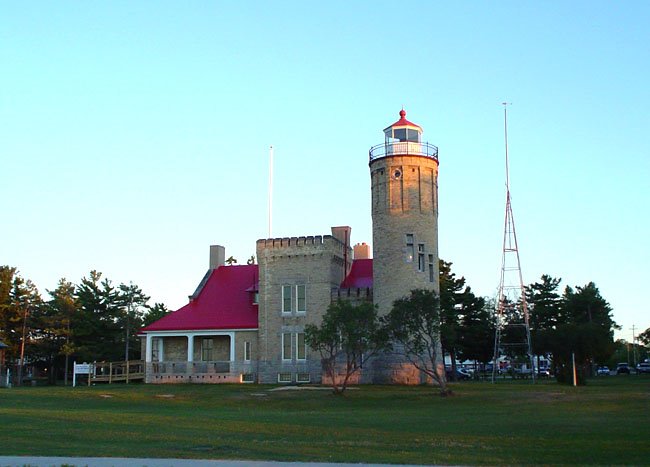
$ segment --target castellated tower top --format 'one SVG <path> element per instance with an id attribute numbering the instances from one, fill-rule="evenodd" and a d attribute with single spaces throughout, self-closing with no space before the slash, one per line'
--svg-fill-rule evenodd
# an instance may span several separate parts
<path id="1" fill-rule="evenodd" d="M 438 157 L 438 148 L 431 144 L 422 142 L 421 138 L 423 131 L 420 126 L 407 120 L 406 117 L 406 112 L 403 108 L 399 113 L 400 119 L 383 130 L 385 135 L 385 140 L 384 144 L 380 144 L 372 147 L 369 152 L 370 158 L 370 163 L 377 159 L 389 156 L 400 155 L 409 155 L 427 157 L 437 161 Z"/>

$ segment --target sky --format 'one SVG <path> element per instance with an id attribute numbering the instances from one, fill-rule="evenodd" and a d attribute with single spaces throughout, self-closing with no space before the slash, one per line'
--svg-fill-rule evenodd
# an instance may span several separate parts
<path id="1" fill-rule="evenodd" d="M 330 234 L 330 226 L 351 225 L 353 243 L 372 241 L 368 148 L 385 140 L 381 130 L 398 119 L 400 109 L 424 129 L 423 140 L 439 146 L 439 252 L 480 296 L 495 296 L 500 279 L 505 207 L 504 102 L 508 102 L 508 148 L 512 202 L 524 283 L 536 282 L 543 273 L 562 278 L 562 287 L 595 283 L 612 307 L 620 339 L 650 328 L 650 307 L 643 297 L 649 283 L 650 179 L 650 3 L 645 1 L 611 2 L 590 0 L 570 2 L 466 1 L 252 2 L 200 1 L 0 2 L 0 263 L 17 267 L 24 278 L 32 280 L 46 298 L 61 277 L 76 283 L 95 269 L 116 284 L 133 282 L 172 310 L 184 305 L 207 269 L 210 244 L 220 244 L 241 263 L 255 253 L 255 240 L 268 237 L 269 147 L 274 146 L 272 237 Z"/>

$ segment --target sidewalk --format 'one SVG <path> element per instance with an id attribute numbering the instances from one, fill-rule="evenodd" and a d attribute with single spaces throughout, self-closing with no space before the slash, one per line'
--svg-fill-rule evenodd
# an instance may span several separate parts
<path id="1" fill-rule="evenodd" d="M 131 467 L 199 467 L 203 466 L 212 467 L 361 467 L 385 467 L 391 464 L 364 464 L 338 463 L 324 463 L 257 461 L 214 460 L 192 459 L 159 459 L 137 458 L 75 457 L 43 457 L 21 456 L 0 456 L 0 467 Z M 400 467 L 410 467 L 404 465 Z"/>

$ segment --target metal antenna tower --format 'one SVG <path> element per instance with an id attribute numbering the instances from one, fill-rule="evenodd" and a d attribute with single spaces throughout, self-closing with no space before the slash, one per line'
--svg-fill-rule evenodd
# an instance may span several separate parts
<path id="1" fill-rule="evenodd" d="M 495 305 L 496 323 L 492 378 L 492 382 L 495 382 L 498 369 L 498 361 L 502 351 L 507 347 L 524 349 L 530 362 L 532 381 L 535 382 L 535 372 L 530 334 L 528 306 L 527 304 L 521 270 L 514 218 L 512 208 L 509 181 L 508 140 L 507 127 L 507 107 L 508 103 L 504 102 L 505 167 L 506 183 L 506 203 L 501 273 L 497 301 Z"/>

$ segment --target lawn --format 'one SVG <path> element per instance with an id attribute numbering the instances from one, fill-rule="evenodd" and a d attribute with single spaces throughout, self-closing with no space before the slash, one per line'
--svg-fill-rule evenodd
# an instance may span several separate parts
<path id="1" fill-rule="evenodd" d="M 348 391 L 343 398 L 322 390 L 272 391 L 273 386 L 239 385 L 106 385 L 90 387 L 45 387 L 0 389 L 0 444 L 5 455 L 152 457 L 431 464 L 496 465 L 546 464 L 650 464 L 650 376 L 597 377 L 584 387 L 573 388 L 546 381 L 538 382 L 460 383 L 452 385 L 454 396 L 440 398 L 428 387 L 363 386 Z"/>

